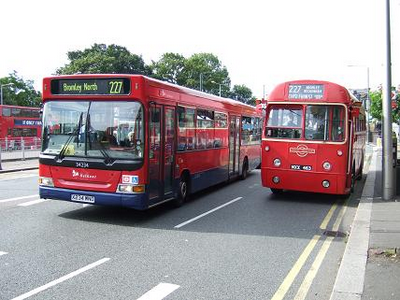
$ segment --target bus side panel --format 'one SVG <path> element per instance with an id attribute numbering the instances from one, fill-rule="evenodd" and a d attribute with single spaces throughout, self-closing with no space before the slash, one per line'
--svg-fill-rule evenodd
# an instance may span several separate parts
<path id="1" fill-rule="evenodd" d="M 179 167 L 179 174 L 176 174 L 179 178 L 184 170 L 190 172 L 191 182 L 191 192 L 195 192 L 208 187 L 228 180 L 228 172 L 229 152 L 228 148 L 223 148 L 219 149 L 214 149 L 199 151 L 177 153 L 177 164 Z"/>
<path id="2" fill-rule="evenodd" d="M 248 169 L 249 171 L 253 170 L 257 168 L 261 162 L 261 145 L 259 144 L 255 144 L 253 145 L 249 145 L 241 146 L 240 151 L 240 165 L 239 165 L 241 172 L 242 165 L 245 158 L 247 157 L 248 161 Z"/>

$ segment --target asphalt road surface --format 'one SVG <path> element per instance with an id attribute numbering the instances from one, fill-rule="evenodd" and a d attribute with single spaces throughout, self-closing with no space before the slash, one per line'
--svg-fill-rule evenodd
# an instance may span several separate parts
<path id="1" fill-rule="evenodd" d="M 278 196 L 261 186 L 259 170 L 253 171 L 245 181 L 237 181 L 212 188 L 192 196 L 189 202 L 177 210 L 166 204 L 144 212 L 118 208 L 102 207 L 50 200 L 39 200 L 37 184 L 37 170 L 0 175 L 0 299 L 138 299 L 142 300 L 177 299 L 329 299 L 341 258 L 345 248 L 346 236 L 354 216 L 363 181 L 359 182 L 355 193 L 349 198 L 316 194 L 286 192 Z"/>

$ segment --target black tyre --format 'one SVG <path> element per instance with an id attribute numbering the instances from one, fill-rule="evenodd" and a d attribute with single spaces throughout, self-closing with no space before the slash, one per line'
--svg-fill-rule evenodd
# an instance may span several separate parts
<path id="1" fill-rule="evenodd" d="M 240 177 L 241 180 L 245 180 L 247 178 L 248 174 L 248 163 L 246 159 L 243 163 L 242 172 L 241 176 Z"/>
<path id="2" fill-rule="evenodd" d="M 189 193 L 189 180 L 186 178 L 188 177 L 182 176 L 179 185 L 177 198 L 173 200 L 173 206 L 175 207 L 179 207 L 183 205 L 183 203 L 187 201 Z"/>
<path id="3" fill-rule="evenodd" d="M 273 194 L 282 194 L 283 192 L 283 190 L 282 189 L 270 188 L 270 190 L 271 190 Z"/>

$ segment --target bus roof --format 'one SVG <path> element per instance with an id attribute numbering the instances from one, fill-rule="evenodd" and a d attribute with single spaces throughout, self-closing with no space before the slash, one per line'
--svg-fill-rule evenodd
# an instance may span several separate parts
<path id="1" fill-rule="evenodd" d="M 349 90 L 342 86 L 333 82 L 316 80 L 295 80 L 282 83 L 276 86 L 270 94 L 268 98 L 268 103 L 273 102 L 286 102 L 327 103 L 341 103 L 349 105 L 359 105 L 361 103 Z"/>
<path id="2" fill-rule="evenodd" d="M 137 98 L 141 99 L 145 98 L 141 87 L 145 87 L 147 91 L 151 96 L 165 98 L 181 102 L 185 102 L 183 95 L 199 98 L 199 102 L 203 101 L 205 105 L 209 106 L 213 103 L 222 105 L 224 107 L 232 109 L 236 109 L 240 108 L 245 111 L 255 111 L 255 107 L 236 100 L 220 97 L 177 85 L 141 75 L 133 74 L 81 74 L 77 75 L 62 75 L 43 78 L 43 100 L 56 99 L 71 99 L 72 96 L 77 99 L 93 99 L 94 94 L 99 99 L 107 99 L 111 96 L 116 99 Z M 77 93 L 63 93 L 58 91 L 54 93 L 53 87 L 55 83 L 64 82 L 63 80 L 86 80 L 94 82 L 95 79 L 111 79 L 127 79 L 130 84 L 129 93 L 124 94 L 96 93 L 79 94 Z"/>

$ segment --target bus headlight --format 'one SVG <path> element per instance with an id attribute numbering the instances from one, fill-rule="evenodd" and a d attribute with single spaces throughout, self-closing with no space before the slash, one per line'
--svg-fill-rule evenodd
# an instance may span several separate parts
<path id="1" fill-rule="evenodd" d="M 270 149 L 270 147 L 269 146 L 265 146 L 265 148 L 264 148 L 267 153 Z"/>
<path id="2" fill-rule="evenodd" d="M 52 178 L 48 177 L 39 177 L 38 181 L 39 185 L 43 186 L 54 187 L 54 184 Z"/>
<path id="3" fill-rule="evenodd" d="M 332 167 L 330 163 L 328 162 L 324 162 L 323 164 L 323 168 L 327 171 L 331 170 L 331 166 Z"/>
<path id="4" fill-rule="evenodd" d="M 273 163 L 275 167 L 280 167 L 281 165 L 281 160 L 279 158 L 275 158 L 277 159 L 274 159 Z"/>
<path id="5" fill-rule="evenodd" d="M 323 182 L 322 180 L 322 186 L 325 188 L 329 188 L 330 186 L 330 182 L 328 180 L 324 180 Z"/>
<path id="6" fill-rule="evenodd" d="M 143 185 L 137 185 L 123 184 L 119 184 L 117 190 L 117 192 L 122 193 L 144 193 L 145 191 L 145 186 Z"/>
<path id="7" fill-rule="evenodd" d="M 274 176 L 272 179 L 272 181 L 276 184 L 278 184 L 280 182 L 280 178 L 278 176 Z"/>
<path id="8" fill-rule="evenodd" d="M 342 156 L 343 154 L 344 153 L 340 150 L 337 150 L 337 154 L 338 156 Z"/>

